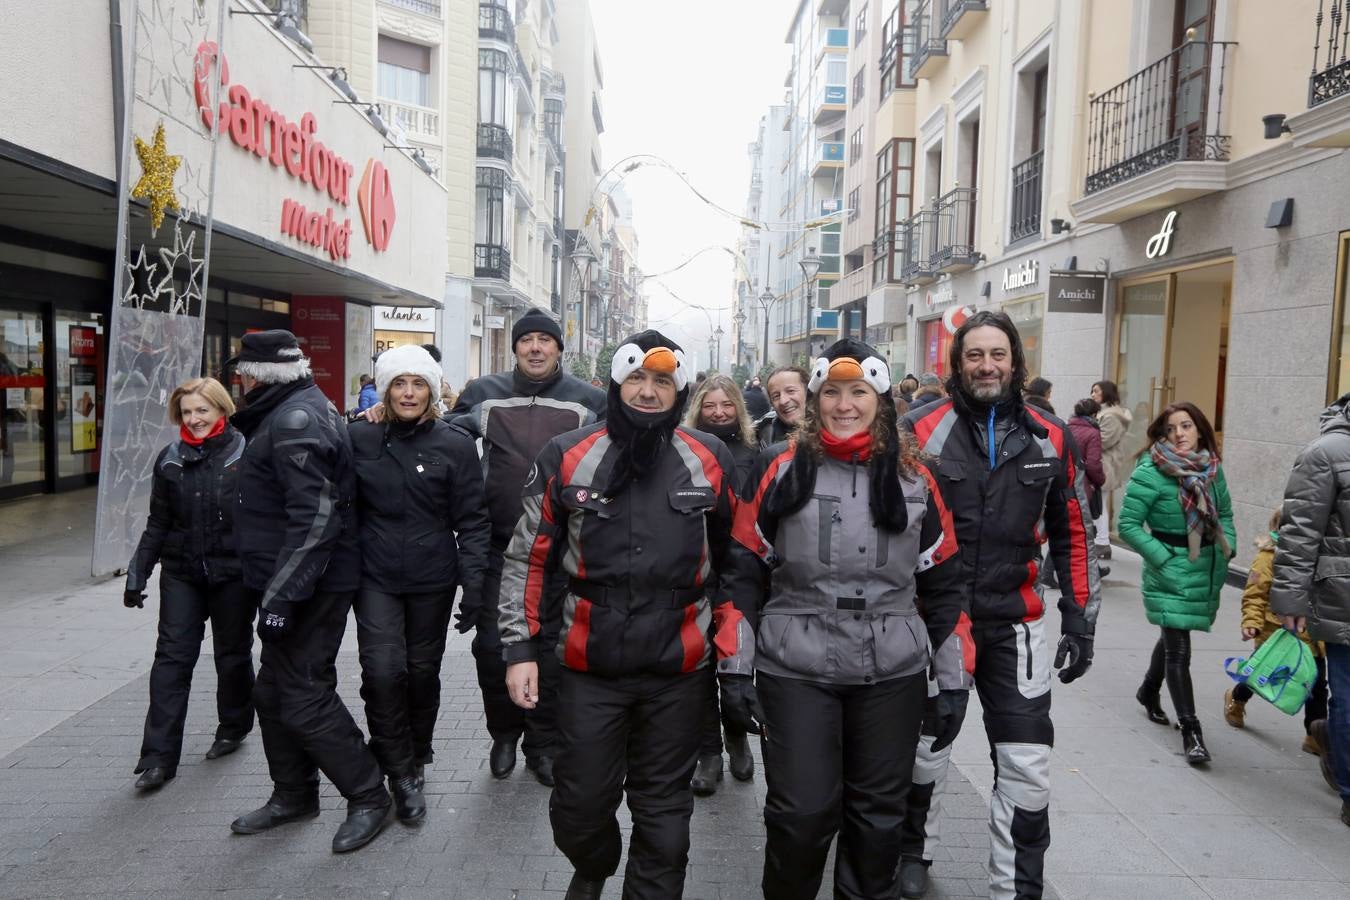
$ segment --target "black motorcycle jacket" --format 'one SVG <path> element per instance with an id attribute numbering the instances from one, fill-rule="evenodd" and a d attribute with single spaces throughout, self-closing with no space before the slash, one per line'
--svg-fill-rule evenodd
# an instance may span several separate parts
<path id="1" fill-rule="evenodd" d="M 560 366 L 554 375 L 542 381 L 531 381 L 517 370 L 473 379 L 460 395 L 447 420 L 483 441 L 482 470 L 494 548 L 505 547 L 522 512 L 521 488 L 539 452 L 551 438 L 605 418 L 606 393 L 562 371 Z"/>
<path id="2" fill-rule="evenodd" d="M 631 478 L 615 496 L 603 496 L 622 450 L 603 422 L 552 439 L 541 453 L 525 487 L 522 515 L 506 551 L 499 600 L 499 621 L 504 657 L 508 664 L 537 658 L 536 636 L 554 598 L 544 587 L 549 574 L 560 569 L 569 577 L 556 653 L 567 668 L 606 675 L 637 673 L 678 674 L 710 664 L 709 626 L 716 622 L 719 666 L 739 655 L 747 659 L 741 671 L 749 674 L 752 635 L 731 603 L 719 595 L 716 573 L 727 552 L 736 503 L 734 464 L 724 445 L 710 434 L 677 427 L 646 474 Z"/>
<path id="3" fill-rule="evenodd" d="M 436 419 L 408 426 L 395 422 L 376 424 L 361 420 L 349 426 L 357 479 L 357 502 L 363 582 L 391 594 L 451 591 L 458 582 L 469 596 L 481 594 L 490 537 L 490 525 L 485 508 L 479 462 L 473 439 L 460 429 Z"/>
<path id="4" fill-rule="evenodd" d="M 296 382 L 258 387 L 247 396 L 250 405 L 231 418 L 248 440 L 239 468 L 236 538 L 246 586 L 263 592 L 261 607 L 267 610 L 284 609 L 305 601 L 317 591 L 354 591 L 360 584 L 360 563 L 355 514 L 355 475 L 345 419 L 309 377 Z"/>
<path id="5" fill-rule="evenodd" d="M 235 545 L 234 521 L 239 464 L 246 444 L 243 435 L 228 424 L 223 432 L 195 447 L 179 439 L 162 449 L 154 464 L 148 521 L 127 570 L 126 591 L 143 591 L 156 563 L 161 563 L 165 572 L 184 579 L 217 585 L 239 579 L 241 568 Z"/>
<path id="6" fill-rule="evenodd" d="M 1076 461 L 1077 450 L 1067 426 L 1050 414 L 1025 406 L 1017 397 L 994 409 L 965 405 L 960 398 L 944 398 L 907 415 L 902 425 L 914 433 L 955 522 L 966 599 L 963 603 L 977 626 L 1038 620 L 1045 608 L 1036 587 L 1040 557 L 1040 530 L 1042 523 L 1061 588 L 1062 631 L 1093 635 L 1101 593 L 1097 565 L 1090 550 L 1093 528 L 1085 490 L 1085 476 Z"/>

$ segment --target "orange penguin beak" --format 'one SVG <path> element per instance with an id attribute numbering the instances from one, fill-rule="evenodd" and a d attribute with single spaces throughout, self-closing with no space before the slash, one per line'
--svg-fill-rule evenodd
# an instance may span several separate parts
<path id="1" fill-rule="evenodd" d="M 677 369 L 677 360 L 673 351 L 665 347 L 657 347 L 650 350 L 644 355 L 643 368 L 673 376 Z M 857 377 L 861 377 L 860 373 Z"/>
<path id="2" fill-rule="evenodd" d="M 829 364 L 826 380 L 835 381 L 842 381 L 863 380 L 864 374 L 861 365 L 855 360 L 846 356 L 833 361 Z"/>

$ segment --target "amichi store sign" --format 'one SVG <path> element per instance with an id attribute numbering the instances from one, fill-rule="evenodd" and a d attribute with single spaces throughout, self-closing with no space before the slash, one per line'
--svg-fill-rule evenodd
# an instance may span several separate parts
<path id="1" fill-rule="evenodd" d="M 1047 312 L 1058 313 L 1082 313 L 1101 314 L 1104 310 L 1104 299 L 1107 280 L 1105 274 L 1072 274 L 1051 272 L 1048 281 Z"/>

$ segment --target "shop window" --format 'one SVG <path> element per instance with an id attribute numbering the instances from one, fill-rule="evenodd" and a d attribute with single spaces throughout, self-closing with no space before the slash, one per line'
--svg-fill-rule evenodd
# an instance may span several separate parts
<path id="1" fill-rule="evenodd" d="M 400 103 L 425 107 L 430 105 L 431 65 L 431 51 L 429 47 L 415 44 L 380 34 L 378 38 L 378 90 L 380 97 Z"/>
<path id="2" fill-rule="evenodd" d="M 1010 318 L 1016 327 L 1021 338 L 1028 372 L 1031 376 L 1042 375 L 1042 341 L 1044 318 L 1044 299 L 1041 295 L 1027 299 L 1004 303 L 1002 309 Z"/>
<path id="3" fill-rule="evenodd" d="M 46 437 L 42 420 L 47 382 L 43 368 L 43 316 L 36 311 L 0 309 L 0 490 L 26 485 L 39 491 L 46 478 L 46 456 L 43 444 Z"/>
<path id="4" fill-rule="evenodd" d="M 1339 251 L 1335 291 L 1334 313 L 1327 397 L 1328 403 L 1350 390 L 1350 319 L 1347 315 L 1347 298 L 1350 294 L 1350 231 L 1340 233 Z"/>

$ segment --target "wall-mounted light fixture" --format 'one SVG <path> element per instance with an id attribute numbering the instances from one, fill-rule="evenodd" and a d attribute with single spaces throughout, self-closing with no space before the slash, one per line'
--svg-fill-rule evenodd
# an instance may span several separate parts
<path id="1" fill-rule="evenodd" d="M 244 15 L 271 18 L 273 27 L 282 35 L 309 53 L 313 52 L 313 41 L 299 29 L 297 17 L 292 11 L 273 12 L 269 11 L 254 11 L 230 9 L 230 15 Z"/>
<path id="2" fill-rule="evenodd" d="M 1283 198 L 1272 203 L 1265 221 L 1265 228 L 1281 228 L 1289 226 L 1292 222 L 1294 203 L 1294 198 Z"/>
<path id="3" fill-rule="evenodd" d="M 1292 133 L 1292 130 L 1287 123 L 1285 114 L 1270 114 L 1262 117 L 1265 139 L 1270 140 L 1279 139 L 1284 133 Z"/>
<path id="4" fill-rule="evenodd" d="M 293 64 L 291 68 L 297 68 L 327 71 L 329 79 L 338 90 L 352 102 L 360 103 L 359 97 L 348 81 L 348 75 L 345 68 L 338 66 Z"/>
<path id="5" fill-rule="evenodd" d="M 1052 235 L 1058 235 L 1065 232 L 1071 231 L 1073 227 L 1073 223 L 1060 218 L 1052 218 L 1050 221 Z"/>

